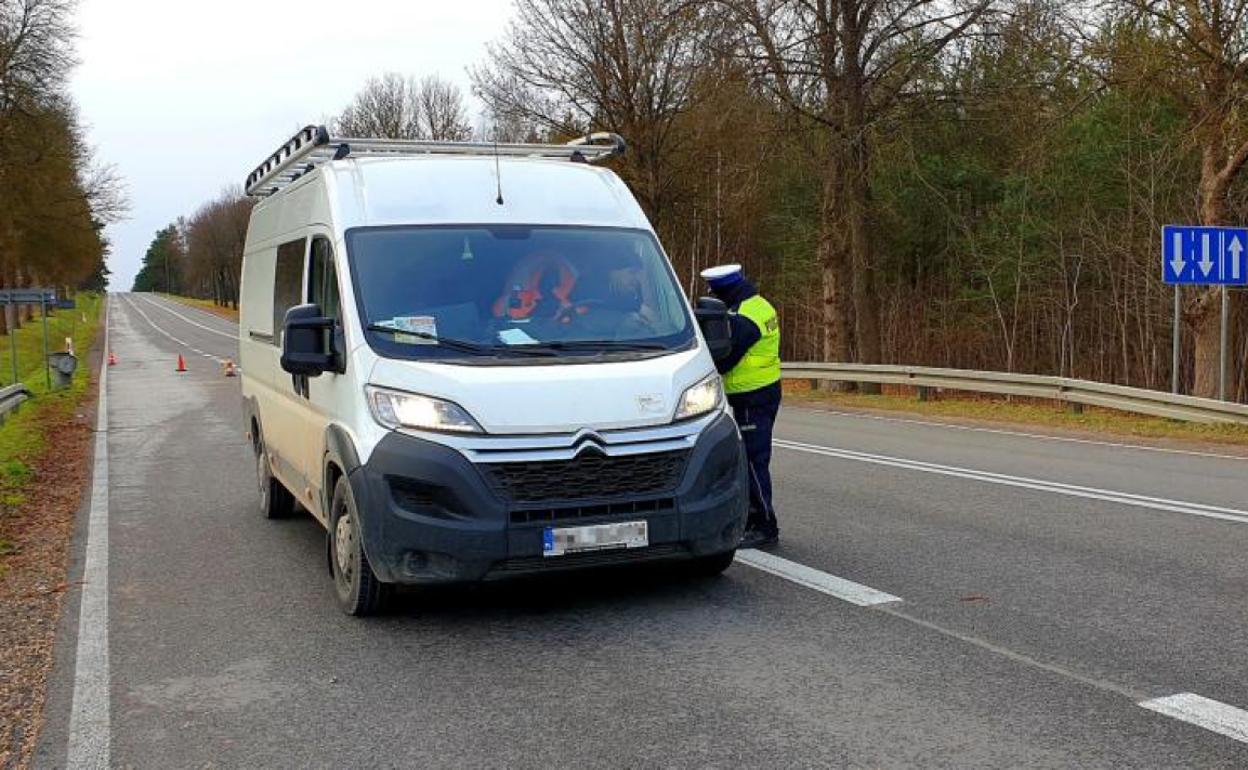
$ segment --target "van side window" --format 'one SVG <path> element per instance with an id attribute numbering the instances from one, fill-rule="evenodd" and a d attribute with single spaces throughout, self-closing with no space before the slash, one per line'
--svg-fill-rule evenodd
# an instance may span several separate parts
<path id="1" fill-rule="evenodd" d="M 332 246 L 326 238 L 318 237 L 313 240 L 309 264 L 308 301 L 319 305 L 324 316 L 340 321 L 340 306 L 336 272 L 334 267 Z"/>
<path id="2" fill-rule="evenodd" d="M 273 313 L 274 344 L 280 346 L 286 312 L 292 307 L 302 303 L 302 289 L 303 267 L 306 244 L 306 237 L 278 245 L 275 267 Z"/>

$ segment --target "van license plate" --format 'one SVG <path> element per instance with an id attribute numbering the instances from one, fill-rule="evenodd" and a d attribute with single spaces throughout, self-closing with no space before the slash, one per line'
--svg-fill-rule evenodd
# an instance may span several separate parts
<path id="1" fill-rule="evenodd" d="M 548 557 L 580 552 L 624 548 L 633 548 L 646 547 L 648 543 L 648 523 L 643 521 L 617 523 L 564 528 L 545 528 L 544 534 L 543 556 Z"/>

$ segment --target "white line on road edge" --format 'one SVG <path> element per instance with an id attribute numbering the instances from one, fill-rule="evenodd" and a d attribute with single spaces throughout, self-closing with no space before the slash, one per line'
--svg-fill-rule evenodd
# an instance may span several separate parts
<path id="1" fill-rule="evenodd" d="M 150 304 L 162 310 L 180 318 L 190 324 L 212 333 L 237 341 L 239 335 L 224 332 L 210 327 L 193 320 L 181 313 L 172 309 L 162 302 L 158 302 L 141 294 L 137 295 Z"/>
<path id="2" fill-rule="evenodd" d="M 1192 693 L 1180 693 L 1170 696 L 1142 701 L 1138 705 L 1142 707 L 1223 735 L 1243 743 L 1248 743 L 1248 711 Z"/>
<path id="3" fill-rule="evenodd" d="M 902 601 L 901 598 L 765 552 L 753 549 L 737 550 L 735 561 L 859 606 L 872 606 Z"/>
<path id="4" fill-rule="evenodd" d="M 949 429 L 953 430 L 1019 437 L 1055 442 L 1061 442 L 1133 450 L 1208 458 L 1232 460 L 1242 462 L 1248 461 L 1248 457 L 1240 455 L 1152 446 L 1137 444 L 1078 438 L 1034 433 L 1023 431 L 954 424 L 945 422 L 825 409 L 815 407 L 816 411 L 836 416 Z"/>
<path id="5" fill-rule="evenodd" d="M 110 680 L 108 634 L 108 453 L 107 364 L 103 363 L 100 370 L 93 471 L 81 595 L 67 754 L 67 768 L 108 768 L 110 760 Z M 105 354 L 109 348 L 110 299 L 106 296 L 104 346 Z"/>
<path id="6" fill-rule="evenodd" d="M 882 465 L 916 471 L 950 476 L 988 483 L 1029 489 L 1063 495 L 1079 497 L 1240 523 L 1248 525 L 1248 511 L 1198 503 L 1159 498 L 1112 490 L 1081 486 L 1046 480 L 1022 477 L 893 457 L 775 439 L 774 447 L 848 460 Z"/>

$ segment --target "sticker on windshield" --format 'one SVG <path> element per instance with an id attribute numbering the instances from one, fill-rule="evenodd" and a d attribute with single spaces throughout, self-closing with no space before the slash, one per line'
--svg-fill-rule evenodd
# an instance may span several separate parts
<path id="1" fill-rule="evenodd" d="M 507 345 L 517 345 L 536 344 L 537 340 L 532 337 L 521 329 L 510 328 L 500 331 L 498 334 L 499 339 Z"/>
<path id="2" fill-rule="evenodd" d="M 408 316 L 404 317 L 395 317 L 393 321 L 395 328 L 405 331 L 413 332 L 417 334 L 395 334 L 394 341 L 405 344 L 421 344 L 432 345 L 437 344 L 437 332 L 436 321 L 433 316 Z"/>

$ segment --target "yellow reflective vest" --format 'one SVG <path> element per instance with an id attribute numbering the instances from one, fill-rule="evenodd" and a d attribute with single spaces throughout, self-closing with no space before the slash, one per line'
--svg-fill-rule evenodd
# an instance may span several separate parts
<path id="1" fill-rule="evenodd" d="M 736 312 L 753 322 L 760 330 L 761 338 L 751 346 L 742 359 L 724 377 L 724 388 L 728 395 L 750 392 L 773 384 L 781 380 L 780 349 L 780 334 L 778 316 L 773 306 L 758 294 L 742 302 Z"/>

